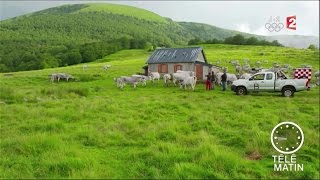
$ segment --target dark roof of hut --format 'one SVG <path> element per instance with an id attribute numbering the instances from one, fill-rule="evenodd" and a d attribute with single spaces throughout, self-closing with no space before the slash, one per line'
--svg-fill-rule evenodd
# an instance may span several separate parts
<path id="1" fill-rule="evenodd" d="M 168 63 L 193 63 L 197 61 L 198 55 L 200 53 L 202 53 L 204 57 L 205 61 L 206 64 L 207 62 L 207 61 L 202 48 L 200 47 L 188 47 L 186 48 L 160 48 L 155 50 L 151 55 L 146 63 L 149 64 Z"/>

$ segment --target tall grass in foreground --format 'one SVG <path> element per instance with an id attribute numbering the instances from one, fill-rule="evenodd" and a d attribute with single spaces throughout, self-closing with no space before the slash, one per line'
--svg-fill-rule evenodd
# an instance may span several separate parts
<path id="1" fill-rule="evenodd" d="M 58 69 L 14 73 L 12 77 L 0 76 L 0 177 L 5 178 L 220 178 L 238 179 L 243 178 L 269 178 L 273 179 L 286 178 L 319 179 L 319 87 L 296 93 L 294 98 L 282 98 L 280 94 L 266 93 L 252 93 L 247 96 L 236 96 L 232 91 L 221 92 L 218 87 L 213 91 L 204 91 L 204 84 L 198 84 L 195 91 L 183 90 L 173 86 L 166 87 L 161 83 L 150 84 L 146 87 L 138 86 L 137 90 L 127 85 L 124 90 L 117 89 L 112 78 L 122 75 L 130 75 L 140 70 L 148 54 L 138 50 L 124 51 L 106 58 L 113 67 L 106 72 L 101 69 L 102 63 L 91 63 L 85 72 L 80 66 L 66 67 Z M 305 134 L 305 143 L 297 153 L 299 163 L 304 163 L 304 172 L 274 172 L 272 155 L 278 154 L 273 148 L 270 141 L 270 132 L 276 124 L 283 121 L 291 121 L 299 124 Z M 47 76 L 54 72 L 66 72 L 75 76 L 77 80 L 70 82 L 51 83 Z M 318 66 L 319 61 L 311 61 L 314 67 Z M 251 158 L 256 152 L 260 157 L 256 159 Z M 292 62 L 299 63 L 298 58 Z M 215 49 L 209 48 L 209 53 Z"/>

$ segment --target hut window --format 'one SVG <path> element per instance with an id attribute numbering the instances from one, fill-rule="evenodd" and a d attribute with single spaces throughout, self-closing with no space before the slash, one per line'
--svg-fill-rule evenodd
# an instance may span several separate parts
<path id="1" fill-rule="evenodd" d="M 179 71 L 177 70 L 182 70 L 182 65 L 174 65 L 174 72 Z"/>
<path id="2" fill-rule="evenodd" d="M 168 73 L 168 65 L 166 64 L 159 64 L 158 67 L 158 72 L 161 73 Z"/>

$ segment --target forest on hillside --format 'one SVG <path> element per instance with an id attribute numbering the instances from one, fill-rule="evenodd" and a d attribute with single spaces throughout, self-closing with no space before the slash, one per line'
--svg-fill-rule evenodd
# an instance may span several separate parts
<path id="1" fill-rule="evenodd" d="M 208 43 L 212 43 L 215 39 L 219 42 L 224 43 L 224 39 L 236 34 L 235 31 L 231 31 L 211 26 L 195 23 L 177 23 L 168 18 L 163 18 L 163 21 L 153 21 L 123 14 L 116 14 L 105 11 L 77 11 L 89 5 L 69 5 L 49 9 L 18 17 L 3 21 L 0 21 L 0 72 L 6 72 L 41 69 L 58 67 L 93 61 L 123 49 L 150 49 L 152 47 L 170 47 L 179 45 L 198 44 L 203 42 Z M 246 33 L 242 37 L 249 37 Z M 142 15 L 147 16 L 144 10 Z M 232 42 L 226 44 L 233 44 Z"/>
<path id="2" fill-rule="evenodd" d="M 20 17 L 6 21 L 0 23 L 0 72 L 16 71 L 47 68 L 70 65 L 79 63 L 92 61 L 122 49 L 151 47 L 153 45 L 170 47 L 176 44 L 185 44 L 190 37 L 186 32 L 183 32 L 182 28 L 173 22 L 165 23 L 161 23 L 142 20 L 137 18 L 105 13 L 106 12 L 85 12 L 87 13 L 69 14 L 39 14 L 27 17 Z"/>

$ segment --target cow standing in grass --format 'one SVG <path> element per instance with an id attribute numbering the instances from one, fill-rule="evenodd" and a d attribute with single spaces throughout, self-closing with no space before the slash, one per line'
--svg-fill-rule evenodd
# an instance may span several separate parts
<path id="1" fill-rule="evenodd" d="M 160 78 L 160 74 L 157 72 L 153 72 L 149 71 L 149 75 L 151 78 L 152 82 L 154 82 L 154 80 L 158 80 L 158 82 Z"/>
<path id="2" fill-rule="evenodd" d="M 184 87 L 182 88 L 186 89 L 187 85 L 190 85 L 192 90 L 194 91 L 197 79 L 196 76 L 188 76 L 190 77 L 185 77 L 185 78 L 184 80 L 180 82 L 180 87 Z"/>
<path id="3" fill-rule="evenodd" d="M 58 83 L 60 80 L 61 79 L 66 79 L 64 80 L 69 81 L 69 79 L 73 79 L 75 78 L 71 75 L 64 73 L 57 73 L 55 74 L 51 74 L 51 82 L 57 81 Z"/>
<path id="4" fill-rule="evenodd" d="M 237 76 L 235 74 L 227 73 L 227 82 L 232 84 L 233 81 L 237 80 Z M 222 77 L 223 73 L 218 72 L 220 73 L 216 73 L 216 80 L 217 84 L 219 84 L 220 86 L 221 82 L 221 75 Z"/>
<path id="5" fill-rule="evenodd" d="M 101 68 L 106 71 L 107 70 L 113 66 L 110 65 L 105 65 Z"/>
<path id="6" fill-rule="evenodd" d="M 122 76 L 118 78 L 114 78 L 115 82 L 117 83 L 117 87 L 122 89 L 125 85 L 125 84 L 129 84 L 133 85 L 133 88 L 136 88 L 137 84 L 142 81 L 142 78 L 138 77 L 137 77 Z"/>
<path id="7" fill-rule="evenodd" d="M 146 86 L 147 84 L 147 80 L 148 80 L 152 79 L 148 76 L 142 75 L 133 74 L 135 75 L 132 75 L 132 77 L 139 78 L 141 83 L 142 83 L 142 85 Z"/>
<path id="8" fill-rule="evenodd" d="M 86 64 L 82 66 L 83 71 L 84 70 L 88 69 L 88 64 L 87 66 Z"/>
<path id="9" fill-rule="evenodd" d="M 179 81 L 179 82 L 182 81 L 188 77 L 194 76 L 194 72 L 192 71 L 184 71 L 178 70 L 177 72 L 172 74 L 172 80 L 175 86 L 176 86 L 176 82 Z"/>
<path id="10" fill-rule="evenodd" d="M 171 75 L 169 74 L 165 74 L 163 77 L 164 83 L 167 87 L 169 83 L 169 82 L 171 79 Z"/>

